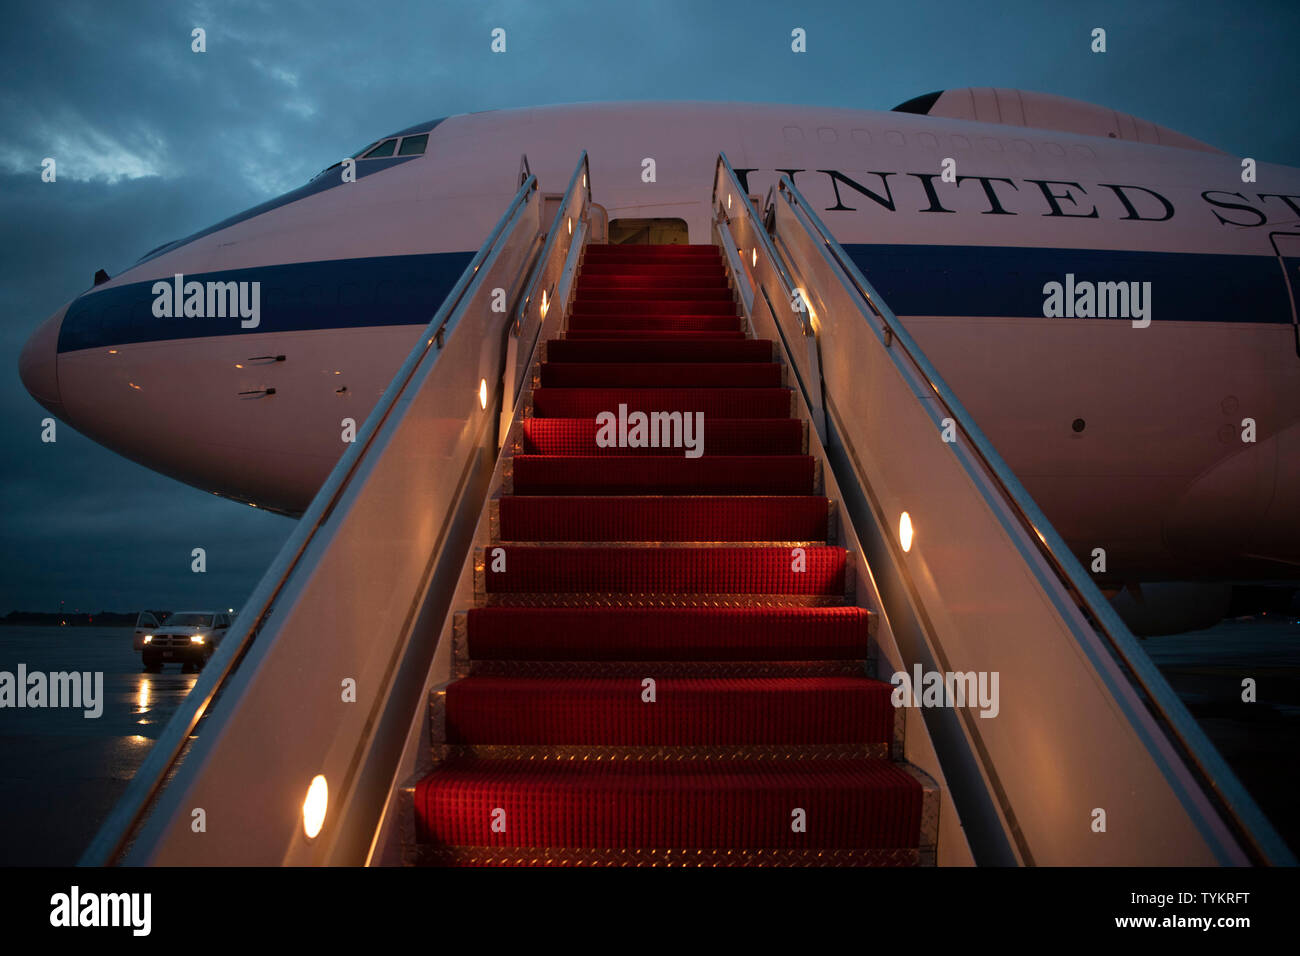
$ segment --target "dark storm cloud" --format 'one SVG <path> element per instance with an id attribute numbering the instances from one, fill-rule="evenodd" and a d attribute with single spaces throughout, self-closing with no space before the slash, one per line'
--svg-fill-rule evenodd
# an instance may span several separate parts
<path id="1" fill-rule="evenodd" d="M 39 442 L 40 408 L 23 391 L 14 367 L 22 342 L 39 321 L 89 286 L 95 268 L 119 272 L 147 251 L 287 190 L 376 137 L 425 119 L 482 109 L 590 100 L 689 99 L 765 101 L 882 109 L 930 90 L 970 85 L 1020 87 L 1087 99 L 1161 123 L 1241 155 L 1300 166 L 1300 136 L 1293 99 L 1300 6 L 1293 3 L 1004 4 L 933 3 L 615 2 L 298 3 L 278 2 L 10 4 L 0 38 L 0 255 L 0 496 L 0 614 L 9 608 L 173 606 L 240 602 L 292 528 L 292 523 L 191 489 L 132 464 L 62 427 L 55 446 Z M 198 545 L 208 549 L 208 574 L 189 573 L 189 551 Z M 790 54 L 789 31 L 799 25 L 808 31 L 808 54 Z M 1108 30 L 1108 53 L 1089 53 L 1089 32 L 1098 25 Z M 58 183 L 40 183 L 40 161 L 50 155 L 59 161 Z M 489 30 L 507 29 L 508 54 L 489 53 Z M 191 53 L 190 31 L 206 29 L 208 53 Z"/>

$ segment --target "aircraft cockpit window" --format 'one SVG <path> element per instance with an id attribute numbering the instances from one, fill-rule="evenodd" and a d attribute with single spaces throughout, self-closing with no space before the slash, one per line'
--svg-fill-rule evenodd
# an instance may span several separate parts
<path id="1" fill-rule="evenodd" d="M 363 155 L 362 158 L 380 158 L 393 156 L 397 141 L 395 138 L 386 140 L 382 142 Z"/>
<path id="2" fill-rule="evenodd" d="M 424 153 L 426 148 L 428 137 L 428 133 L 418 135 L 408 136 L 404 137 L 398 151 L 398 156 L 416 155 L 420 155 Z"/>
<path id="3" fill-rule="evenodd" d="M 412 156 L 423 155 L 427 150 L 428 132 L 404 137 L 393 137 L 373 142 L 353 155 L 356 159 L 390 158 L 397 156 Z M 342 162 L 337 162 L 318 173 L 313 179 L 338 169 L 342 166 Z"/>

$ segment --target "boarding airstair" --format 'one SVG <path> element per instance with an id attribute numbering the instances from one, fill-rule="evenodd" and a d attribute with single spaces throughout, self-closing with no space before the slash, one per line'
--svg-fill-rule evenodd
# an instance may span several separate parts
<path id="1" fill-rule="evenodd" d="M 543 195 L 525 162 L 519 191 L 328 480 L 86 856 L 90 864 L 740 865 L 1109 864 L 1291 862 L 1288 851 L 986 439 L 787 177 L 761 204 L 746 193 L 724 155 L 716 163 L 712 243 L 680 246 L 607 245 L 583 155 L 563 195 Z M 939 699 L 921 694 L 933 673 Z"/>
<path id="2" fill-rule="evenodd" d="M 438 765 L 414 786 L 415 861 L 447 863 L 914 863 L 934 850 L 937 791 L 925 775 L 891 758 L 902 713 L 890 705 L 891 685 L 867 675 L 870 611 L 856 604 L 852 563 L 835 532 L 833 503 L 824 495 L 816 457 L 808 454 L 809 430 L 771 341 L 746 337 L 717 246 L 602 246 L 587 248 L 563 337 L 548 338 L 501 461 L 501 492 L 489 500 L 490 540 L 476 555 L 475 607 L 457 617 L 454 633 L 457 679 L 435 694 L 430 724 Z M 598 444 L 597 416 L 607 411 L 607 442 L 630 430 L 614 448 Z M 683 438 L 698 438 L 699 457 L 690 457 Z"/>

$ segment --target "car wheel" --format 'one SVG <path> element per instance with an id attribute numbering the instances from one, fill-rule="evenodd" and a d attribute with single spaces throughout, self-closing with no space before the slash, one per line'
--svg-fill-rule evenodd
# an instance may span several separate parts
<path id="1" fill-rule="evenodd" d="M 154 673 L 161 671 L 161 662 L 149 657 L 143 657 L 143 668 L 145 672 Z"/>

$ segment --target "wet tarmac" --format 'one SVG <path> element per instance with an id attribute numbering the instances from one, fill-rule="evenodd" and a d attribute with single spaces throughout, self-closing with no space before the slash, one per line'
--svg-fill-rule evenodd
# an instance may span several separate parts
<path id="1" fill-rule="evenodd" d="M 1185 705 L 1289 846 L 1300 856 L 1300 757 L 1300 621 L 1293 615 L 1268 614 L 1251 619 L 1229 620 L 1207 630 L 1145 639 L 1141 643 Z M 1243 701 L 1243 679 L 1255 681 L 1255 702 Z"/>
<path id="2" fill-rule="evenodd" d="M 103 671 L 103 715 L 88 719 L 81 708 L 0 709 L 0 865 L 73 865 L 143 760 L 157 736 L 198 679 L 195 673 L 182 673 L 179 665 L 167 665 L 159 674 L 142 673 L 140 654 L 132 649 L 131 628 L 59 627 L 0 627 L 0 671 L 14 672 L 20 662 L 31 672 Z"/>

